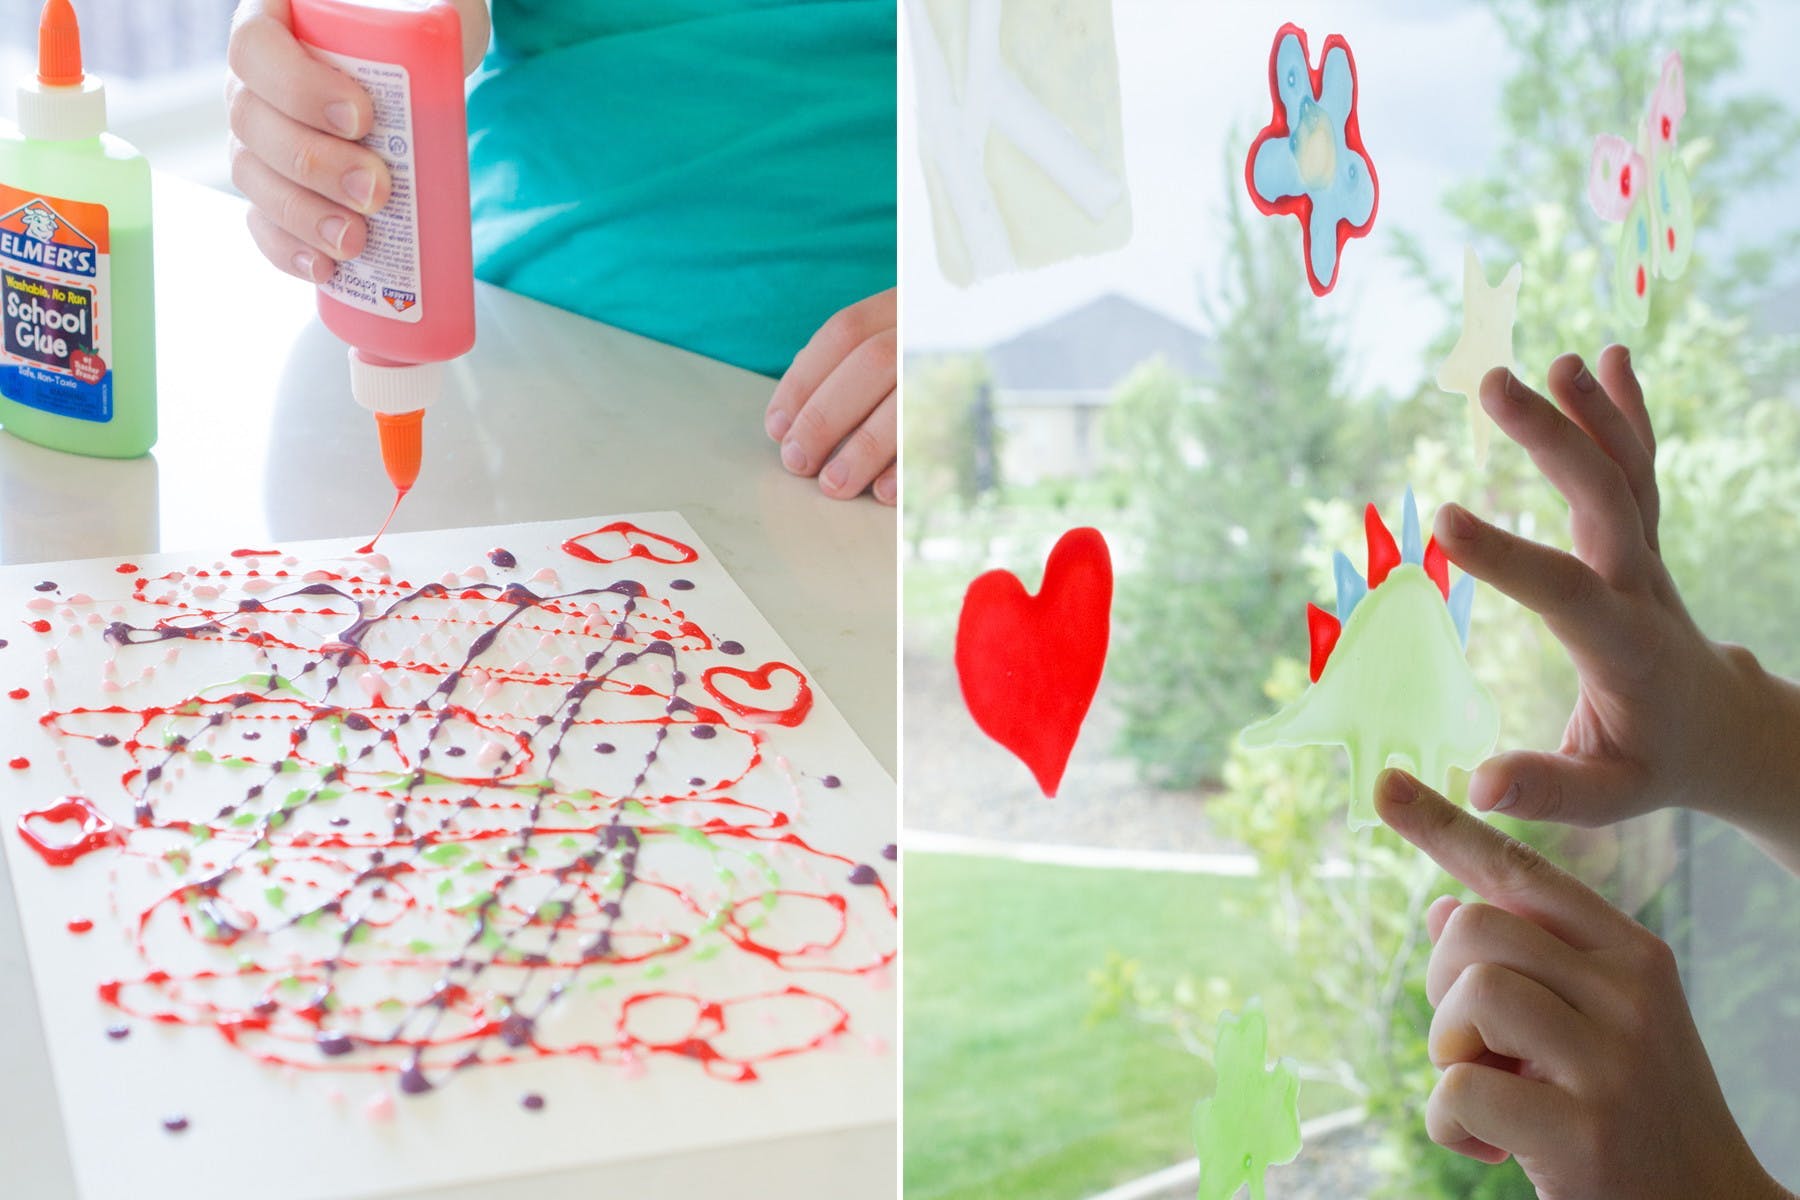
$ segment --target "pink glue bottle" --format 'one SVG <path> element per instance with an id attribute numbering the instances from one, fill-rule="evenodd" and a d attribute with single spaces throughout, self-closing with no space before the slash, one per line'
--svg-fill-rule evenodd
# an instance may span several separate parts
<path id="1" fill-rule="evenodd" d="M 322 322 L 350 347 L 352 393 L 357 402 L 377 417 L 384 465 L 396 489 L 396 507 L 420 474 L 423 413 L 443 390 L 443 364 L 465 354 L 474 346 L 476 331 L 463 39 L 460 16 L 449 0 L 292 0 L 293 33 L 315 56 L 349 75 L 368 91 L 374 103 L 374 127 L 362 143 L 386 161 L 393 178 L 392 197 L 382 210 L 368 218 L 368 243 L 361 257 L 342 264 L 332 279 L 317 289 Z"/>

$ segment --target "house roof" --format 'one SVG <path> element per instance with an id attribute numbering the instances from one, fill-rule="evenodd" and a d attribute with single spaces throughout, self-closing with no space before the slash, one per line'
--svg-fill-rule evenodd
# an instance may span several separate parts
<path id="1" fill-rule="evenodd" d="M 990 348 L 986 356 L 997 391 L 1109 392 L 1138 366 L 1159 354 L 1181 375 L 1200 380 L 1212 375 L 1211 341 L 1198 331 L 1122 295 L 1110 293 Z"/>

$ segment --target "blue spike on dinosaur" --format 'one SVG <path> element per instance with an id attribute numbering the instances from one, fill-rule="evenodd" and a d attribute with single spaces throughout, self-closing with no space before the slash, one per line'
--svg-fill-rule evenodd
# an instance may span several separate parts
<path id="1" fill-rule="evenodd" d="M 1366 595 L 1368 590 L 1365 580 L 1342 551 L 1337 551 L 1333 562 L 1337 597 L 1336 614 L 1340 622 L 1347 620 L 1359 601 Z"/>
<path id="2" fill-rule="evenodd" d="M 1475 587 L 1474 577 L 1466 574 L 1461 575 L 1451 589 L 1448 598 L 1448 605 L 1452 619 L 1462 645 L 1466 650 L 1468 641 L 1472 603 Z"/>
<path id="3" fill-rule="evenodd" d="M 1402 561 L 1415 564 L 1423 564 L 1423 547 L 1419 516 L 1413 491 L 1409 485 L 1405 491 L 1403 505 Z"/>

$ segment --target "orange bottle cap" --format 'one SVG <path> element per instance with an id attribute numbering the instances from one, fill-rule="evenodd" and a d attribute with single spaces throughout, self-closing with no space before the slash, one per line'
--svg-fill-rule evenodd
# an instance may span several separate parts
<path id="1" fill-rule="evenodd" d="M 42 85 L 55 87 L 79 87 L 85 80 L 78 20 L 71 0 L 47 0 L 41 16 L 39 34 L 39 62 L 38 79 Z"/>
<path id="2" fill-rule="evenodd" d="M 407 492 L 416 482 L 421 471 L 422 453 L 423 410 L 398 414 L 376 413 L 383 462 L 391 481 L 400 492 Z"/>

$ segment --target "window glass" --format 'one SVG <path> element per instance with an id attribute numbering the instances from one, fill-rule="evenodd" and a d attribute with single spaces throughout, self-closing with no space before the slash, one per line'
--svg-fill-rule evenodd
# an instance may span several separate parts
<path id="1" fill-rule="evenodd" d="M 1148 1179 L 1132 1196 L 1192 1194 L 1191 1107 L 1214 1086 L 1208 1059 L 1219 1014 L 1259 998 L 1269 1016 L 1270 1051 L 1299 1063 L 1306 1150 L 1269 1180 L 1280 1196 L 1530 1197 L 1517 1167 L 1486 1168 L 1431 1145 L 1420 1116 L 1436 1075 L 1425 1054 L 1423 906 L 1454 886 L 1388 831 L 1348 832 L 1349 771 L 1340 750 L 1246 751 L 1234 736 L 1307 686 L 1306 602 L 1333 607 L 1332 551 L 1363 564 L 1362 505 L 1373 500 L 1396 529 L 1409 484 L 1425 515 L 1452 499 L 1514 531 L 1568 548 L 1567 507 L 1521 451 L 1496 431 L 1484 465 L 1473 461 L 1468 406 L 1432 382 L 1460 329 L 1464 245 L 1475 247 L 1490 285 L 1522 263 L 1515 352 L 1521 375 L 1540 387 L 1555 355 L 1629 343 L 1659 434 L 1663 552 L 1694 616 L 1712 637 L 1746 644 L 1775 672 L 1800 675 L 1800 407 L 1799 117 L 1786 86 L 1800 10 L 1774 3 L 1293 4 L 1279 15 L 1307 28 L 1312 46 L 1341 31 L 1357 56 L 1361 132 L 1382 184 L 1374 233 L 1344 247 L 1337 287 L 1321 300 L 1306 286 L 1297 222 L 1256 213 L 1244 188 L 1246 146 L 1269 118 L 1268 53 L 1279 21 L 1261 7 L 1121 2 L 1113 11 L 1134 229 L 1125 248 L 957 288 L 941 273 L 916 129 L 903 130 L 908 404 L 906 458 L 907 1194 L 914 1197 L 1081 1197 Z M 1800 968 L 1800 884 L 1719 823 L 1670 811 L 1599 831 L 1511 824 L 1676 947 L 1689 997 L 1732 1108 L 1767 1168 L 1800 1187 L 1800 1044 L 1788 1034 Z M 1008 567 L 1033 589 L 1057 535 L 1082 524 L 1107 533 L 1118 576 L 1106 676 L 1057 799 L 1038 796 L 1026 769 L 976 730 L 961 702 L 950 657 L 961 591 L 983 568 Z M 1698 228 L 1693 261 L 1680 280 L 1654 279 L 1647 325 L 1623 321 L 1609 279 L 1621 227 L 1597 218 L 1585 193 L 1595 134 L 1633 135 L 1669 51 L 1684 55 L 1687 103 L 1679 150 L 1691 173 Z M 1501 707 L 1500 748 L 1556 748 L 1576 693 L 1573 669 L 1539 620 L 1487 587 L 1477 590 L 1467 660 Z"/>

